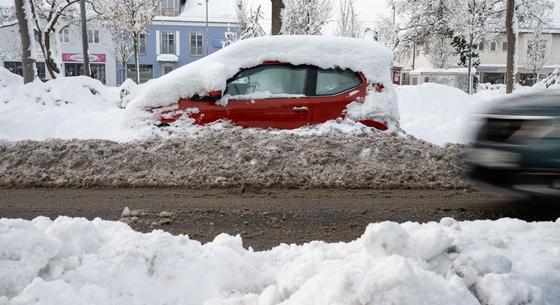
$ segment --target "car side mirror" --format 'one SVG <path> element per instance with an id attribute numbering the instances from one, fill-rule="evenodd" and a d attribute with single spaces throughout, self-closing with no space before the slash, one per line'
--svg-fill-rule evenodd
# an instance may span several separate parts
<path id="1" fill-rule="evenodd" d="M 203 96 L 197 95 L 193 96 L 192 99 L 193 101 L 206 102 L 214 102 L 220 100 L 222 97 L 222 91 L 220 90 L 213 90 L 215 91 L 211 91 L 207 94 Z"/>

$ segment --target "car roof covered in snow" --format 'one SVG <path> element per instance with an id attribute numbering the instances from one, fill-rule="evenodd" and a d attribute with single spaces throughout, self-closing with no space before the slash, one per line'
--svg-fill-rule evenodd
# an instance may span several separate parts
<path id="1" fill-rule="evenodd" d="M 371 40 L 338 37 L 316 36 L 295 36 L 282 35 L 254 38 L 240 41 L 187 65 L 179 68 L 159 78 L 149 82 L 143 95 L 139 96 L 130 103 L 128 107 L 141 108 L 149 108 L 167 106 L 177 102 L 181 98 L 189 98 L 196 94 L 202 95 L 214 90 L 224 90 L 228 79 L 232 77 L 242 69 L 254 67 L 268 61 L 276 61 L 298 65 L 308 64 L 324 68 L 339 68 L 362 72 L 369 81 L 390 84 L 390 75 L 389 70 L 393 57 L 392 52 L 376 42 Z"/>

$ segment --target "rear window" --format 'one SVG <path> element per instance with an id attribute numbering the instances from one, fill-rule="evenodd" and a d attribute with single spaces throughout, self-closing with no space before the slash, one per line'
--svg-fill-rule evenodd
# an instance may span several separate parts
<path id="1" fill-rule="evenodd" d="M 329 95 L 333 95 L 341 93 L 347 91 L 356 87 L 360 85 L 362 81 L 358 74 L 354 72 L 348 70 L 336 69 L 318 69 L 317 76 L 316 95 L 320 96 Z"/>

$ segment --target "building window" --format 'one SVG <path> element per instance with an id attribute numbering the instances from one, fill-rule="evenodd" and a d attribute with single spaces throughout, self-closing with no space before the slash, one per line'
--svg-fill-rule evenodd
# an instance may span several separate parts
<path id="1" fill-rule="evenodd" d="M 140 70 L 140 83 L 144 83 L 148 81 L 153 78 L 153 69 L 152 65 L 139 65 L 140 67 L 139 72 Z M 127 77 L 136 81 L 136 65 L 132 64 L 128 64 L 127 67 Z"/>
<path id="2" fill-rule="evenodd" d="M 190 55 L 193 56 L 202 56 L 203 54 L 203 34 L 199 32 L 195 33 L 190 33 Z"/>
<path id="3" fill-rule="evenodd" d="M 177 8 L 176 1 L 174 0 L 162 0 L 161 3 L 161 15 L 164 16 L 177 16 L 178 11 Z"/>
<path id="4" fill-rule="evenodd" d="M 496 51 L 496 42 L 491 42 L 490 49 L 492 51 Z"/>
<path id="5" fill-rule="evenodd" d="M 98 64 L 90 63 L 90 71 L 93 78 L 98 80 L 105 84 L 106 82 L 106 75 L 105 64 Z M 84 74 L 84 68 L 83 63 L 64 63 L 65 76 L 76 76 Z"/>
<path id="6" fill-rule="evenodd" d="M 23 67 L 21 62 L 15 62 L 5 61 L 4 63 L 4 67 L 14 74 L 19 74 L 17 75 L 23 76 Z M 44 62 L 36 62 L 37 71 L 37 75 L 36 75 L 40 80 L 45 81 L 46 79 L 46 67 Z"/>
<path id="7" fill-rule="evenodd" d="M 138 39 L 138 44 L 139 54 L 146 54 L 146 36 L 144 33 L 140 33 Z"/>
<path id="8" fill-rule="evenodd" d="M 88 43 L 93 44 L 98 44 L 100 43 L 99 30 L 88 30 L 88 34 L 87 32 L 88 38 Z"/>
<path id="9" fill-rule="evenodd" d="M 503 52 L 507 52 L 508 48 L 508 42 L 503 42 L 502 45 L 502 50 Z"/>
<path id="10" fill-rule="evenodd" d="M 162 75 L 168 74 L 170 72 L 174 70 L 174 68 L 173 64 L 163 64 L 162 67 Z"/>
<path id="11" fill-rule="evenodd" d="M 60 31 L 60 39 L 61 43 L 70 43 L 70 34 L 69 29 L 67 26 Z"/>
<path id="12" fill-rule="evenodd" d="M 480 42 L 478 47 L 479 51 L 484 51 L 484 42 Z"/>
<path id="13" fill-rule="evenodd" d="M 175 54 L 175 33 L 173 32 L 161 32 L 161 53 L 164 54 Z"/>

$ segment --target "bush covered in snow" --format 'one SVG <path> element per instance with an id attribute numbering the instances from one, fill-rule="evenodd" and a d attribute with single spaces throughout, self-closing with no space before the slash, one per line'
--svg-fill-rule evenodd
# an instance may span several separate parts
<path id="1" fill-rule="evenodd" d="M 560 67 L 558 67 L 552 74 L 542 81 L 534 85 L 534 88 L 541 89 L 546 89 L 544 88 L 553 89 L 560 89 Z"/>
<path id="2" fill-rule="evenodd" d="M 352 242 L 330 244 L 318 241 L 302 245 L 280 245 L 268 251 L 258 252 L 244 248 L 241 236 L 218 235 L 212 242 L 202 244 L 185 236 L 176 236 L 160 231 L 144 234 L 134 231 L 123 223 L 62 217 L 52 221 L 41 216 L 32 221 L 0 219 L 0 304 L 19 305 L 64 305 L 89 304 L 93 305 L 180 304 L 230 305 L 321 304 L 468 305 L 555 305 L 560 298 L 560 221 L 533 223 L 510 219 L 491 221 L 459 222 L 449 218 L 425 224 L 384 222 L 369 225 L 361 237 Z"/>

